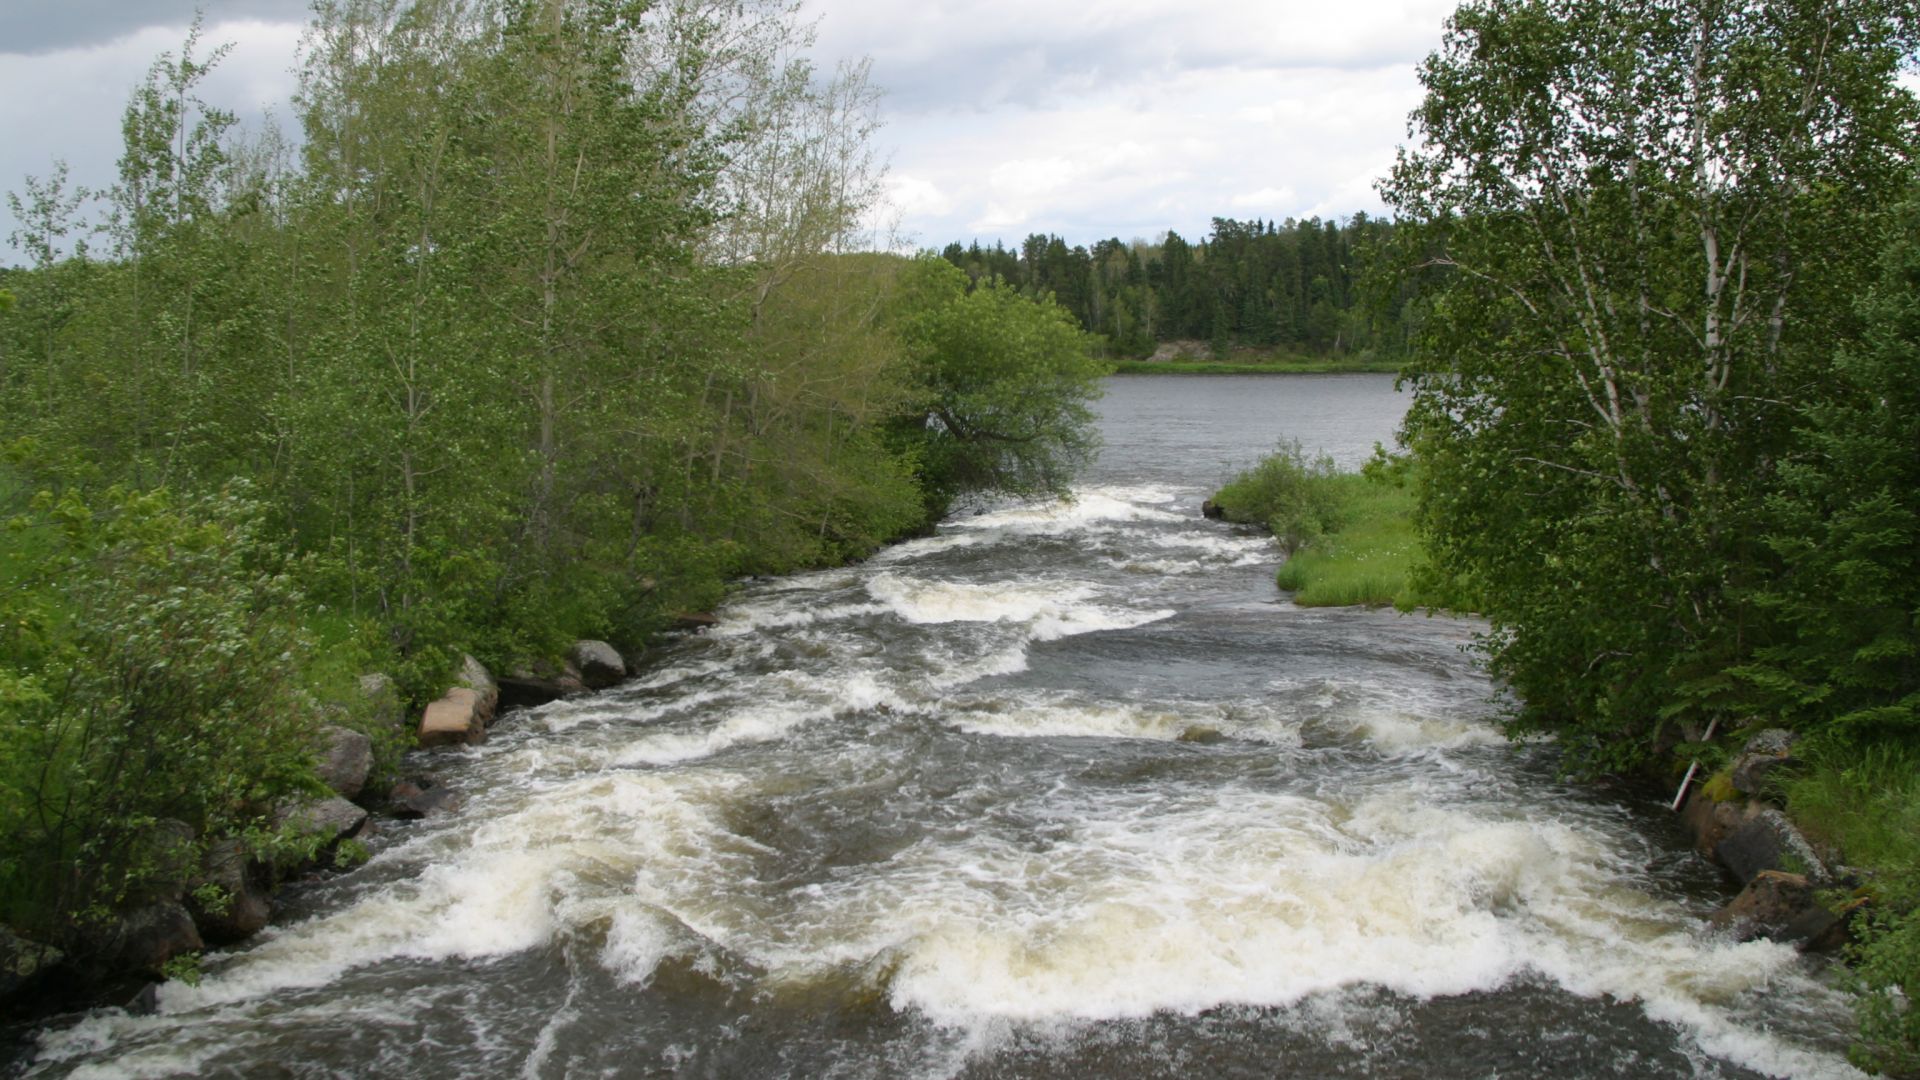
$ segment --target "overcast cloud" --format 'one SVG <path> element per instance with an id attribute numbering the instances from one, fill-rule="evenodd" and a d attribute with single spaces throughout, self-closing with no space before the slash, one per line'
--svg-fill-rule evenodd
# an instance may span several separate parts
<path id="1" fill-rule="evenodd" d="M 1032 0 L 807 0 L 806 12 L 820 18 L 819 61 L 827 69 L 841 58 L 872 57 L 874 81 L 887 90 L 879 148 L 891 163 L 890 187 L 902 233 L 909 242 L 935 247 L 952 240 L 1014 243 L 1031 232 L 1059 233 L 1074 242 L 1155 236 L 1171 228 L 1194 239 L 1206 233 L 1211 217 L 1327 217 L 1382 210 L 1372 185 L 1391 162 L 1419 93 L 1413 66 L 1435 46 L 1455 0 L 1358 0 L 1345 4 L 1283 0 L 1111 0 L 1084 5 Z M 0 0 L 0 189 L 20 192 L 24 175 L 46 176 L 56 157 L 68 160 L 75 182 L 97 188 L 113 182 L 123 104 L 157 54 L 179 48 L 195 6 L 187 0 Z M 258 126 L 272 112 L 288 120 L 294 58 L 306 10 L 305 0 L 205 0 L 206 42 L 235 45 L 208 83 L 206 98 Z M 0 213 L 0 232 L 14 229 L 11 216 Z"/>

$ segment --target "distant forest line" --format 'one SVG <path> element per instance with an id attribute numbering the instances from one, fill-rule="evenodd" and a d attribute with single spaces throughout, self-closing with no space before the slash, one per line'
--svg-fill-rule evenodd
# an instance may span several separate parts
<path id="1" fill-rule="evenodd" d="M 1071 247 L 1063 236 L 1031 234 L 1017 246 L 949 243 L 939 254 L 974 280 L 997 279 L 1035 297 L 1049 295 L 1103 341 L 1109 356 L 1142 359 L 1168 341 L 1206 341 L 1217 358 L 1234 346 L 1319 355 L 1404 356 L 1420 315 L 1418 276 L 1372 272 L 1394 230 L 1391 222 L 1358 213 L 1345 220 L 1243 220 L 1215 217 L 1209 235 L 1194 243 L 1171 231 L 1154 241 L 1109 239 Z"/>

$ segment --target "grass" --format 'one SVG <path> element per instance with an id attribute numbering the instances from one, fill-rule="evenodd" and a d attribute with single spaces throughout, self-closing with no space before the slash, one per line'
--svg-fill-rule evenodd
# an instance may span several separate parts
<path id="1" fill-rule="evenodd" d="M 1229 520 L 1265 525 L 1290 551 L 1275 580 L 1301 606 L 1393 606 L 1403 611 L 1421 608 L 1468 611 L 1479 607 L 1467 590 L 1431 580 L 1413 520 L 1417 502 L 1407 461 L 1381 459 L 1360 472 L 1337 472 L 1329 460 L 1308 461 L 1296 446 L 1286 447 L 1229 482 L 1214 498 Z"/>
<path id="2" fill-rule="evenodd" d="M 1799 823 L 1816 837 L 1839 849 L 1846 859 L 1864 866 L 1893 869 L 1909 873 L 1920 871 L 1920 746 L 1891 741 L 1817 754 L 1811 771 L 1787 785 L 1788 803 Z"/>

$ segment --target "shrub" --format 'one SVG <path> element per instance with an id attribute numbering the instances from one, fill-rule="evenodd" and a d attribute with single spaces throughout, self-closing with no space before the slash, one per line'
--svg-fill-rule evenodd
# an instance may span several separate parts
<path id="1" fill-rule="evenodd" d="M 263 511 L 238 488 L 191 500 L 162 491 L 114 490 L 92 507 L 76 496 L 39 495 L 14 527 L 42 538 L 45 551 L 5 599 L 0 614 L 17 631 L 0 638 L 0 912 L 10 922 L 59 940 L 90 918 L 106 916 L 157 880 L 181 880 L 181 861 L 198 858 L 198 842 L 182 843 L 180 823 L 195 837 L 256 831 L 273 801 L 313 785 L 311 709 L 296 689 L 299 598 L 289 581 L 284 551 L 263 534 Z"/>
<path id="2" fill-rule="evenodd" d="M 1331 458 L 1324 455 L 1309 461 L 1297 440 L 1281 444 L 1274 453 L 1221 488 L 1214 500 L 1228 521 L 1267 526 L 1289 552 L 1336 526 L 1340 502 L 1335 486 L 1336 468 Z"/>

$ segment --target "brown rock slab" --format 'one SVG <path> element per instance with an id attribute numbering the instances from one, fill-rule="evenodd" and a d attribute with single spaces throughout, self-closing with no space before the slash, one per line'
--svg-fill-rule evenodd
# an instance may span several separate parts
<path id="1" fill-rule="evenodd" d="M 485 741 L 489 714 L 479 693 L 467 687 L 456 687 L 426 707 L 418 731 L 418 743 L 423 748 L 469 745 L 476 745 Z"/>

